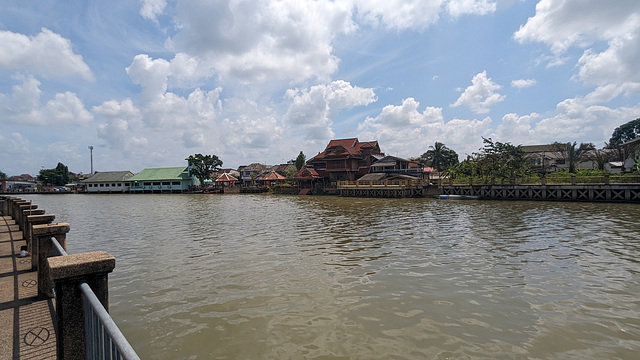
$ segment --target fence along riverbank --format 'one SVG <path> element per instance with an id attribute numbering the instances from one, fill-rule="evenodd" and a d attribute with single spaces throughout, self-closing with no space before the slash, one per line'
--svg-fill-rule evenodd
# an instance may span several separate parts
<path id="1" fill-rule="evenodd" d="M 0 196 L 2 222 L 3 228 L 0 232 L 2 258 L 11 260 L 11 266 L 1 266 L 0 279 L 13 279 L 0 283 L 3 294 L 13 294 L 8 301 L 0 304 L 0 325 L 6 329 L 14 329 L 11 333 L 6 331 L 2 332 L 3 353 L 14 359 L 26 358 L 33 359 L 140 359 L 108 314 L 108 274 L 115 268 L 115 258 L 103 251 L 66 255 L 66 235 L 71 227 L 66 223 L 53 223 L 55 215 L 46 213 L 29 202 L 16 197 Z M 19 285 L 33 289 L 27 292 Z"/>
<path id="2" fill-rule="evenodd" d="M 610 202 L 640 203 L 640 177 L 616 176 L 581 177 L 575 176 L 568 176 L 561 182 L 557 181 L 548 181 L 544 178 L 530 179 L 516 179 L 499 183 L 494 180 L 487 182 L 482 179 L 466 178 L 463 182 L 449 178 L 440 178 L 435 185 L 428 180 L 362 181 L 340 181 L 337 185 L 340 195 L 344 197 L 380 197 L 385 198 L 424 197 L 436 197 L 440 195 L 472 196 L 492 200 L 530 200 L 563 201 Z"/>

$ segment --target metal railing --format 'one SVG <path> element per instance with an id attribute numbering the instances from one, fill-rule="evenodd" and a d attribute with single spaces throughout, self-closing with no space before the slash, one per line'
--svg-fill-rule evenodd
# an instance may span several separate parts
<path id="1" fill-rule="evenodd" d="M 81 282 L 80 287 L 83 297 L 85 320 L 85 331 L 87 358 L 91 360 L 106 359 L 124 359 L 131 360 L 139 358 L 135 351 L 121 332 L 102 304 L 98 299 L 90 287 L 86 282 Z"/>
<path id="2" fill-rule="evenodd" d="M 136 360 L 140 358 L 119 329 L 109 314 L 91 288 L 86 282 L 81 282 L 79 286 L 83 297 L 85 325 L 86 354 L 87 359 L 94 360 L 112 359 L 123 360 Z M 52 237 L 53 251 L 54 256 L 64 256 L 68 255 L 55 237 Z"/>

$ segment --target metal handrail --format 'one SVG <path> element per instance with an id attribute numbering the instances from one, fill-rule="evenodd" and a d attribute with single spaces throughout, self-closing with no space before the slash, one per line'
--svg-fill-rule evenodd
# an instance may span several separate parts
<path id="1" fill-rule="evenodd" d="M 85 319 L 85 330 L 87 359 L 118 359 L 131 360 L 140 359 L 134 350 L 90 287 L 86 282 L 82 282 L 79 286 L 83 296 Z"/>
<path id="2" fill-rule="evenodd" d="M 60 244 L 55 237 L 51 237 L 51 239 L 53 247 L 53 255 L 56 256 L 67 256 L 68 254 L 65 250 Z"/>
<path id="3" fill-rule="evenodd" d="M 138 360 L 140 359 L 133 348 L 117 326 L 109 314 L 88 284 L 83 281 L 78 285 L 82 293 L 84 307 L 85 327 L 86 354 L 87 359 L 96 360 L 110 359 L 125 360 Z M 67 256 L 68 254 L 55 237 L 51 237 L 54 256 Z"/>

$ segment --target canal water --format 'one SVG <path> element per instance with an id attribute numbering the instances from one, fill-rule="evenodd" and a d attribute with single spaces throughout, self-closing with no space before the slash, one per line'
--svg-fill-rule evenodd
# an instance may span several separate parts
<path id="1" fill-rule="evenodd" d="M 640 206 L 631 204 L 475 201 L 420 199 L 378 199 L 257 195 L 153 195 L 43 195 L 23 196 L 72 226 L 67 241 L 70 253 L 104 250 L 117 257 L 116 270 L 110 275 L 110 312 L 141 357 L 147 359 L 464 359 L 487 358 L 518 359 L 637 359 L 640 352 Z"/>

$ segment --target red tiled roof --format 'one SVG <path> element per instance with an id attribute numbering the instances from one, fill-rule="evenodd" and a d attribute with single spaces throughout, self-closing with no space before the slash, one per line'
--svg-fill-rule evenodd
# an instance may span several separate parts
<path id="1" fill-rule="evenodd" d="M 357 138 L 350 138 L 348 139 L 341 139 L 331 140 L 323 152 L 320 153 L 311 159 L 310 160 L 321 158 L 328 156 L 339 156 L 360 155 L 362 149 L 371 149 L 379 146 L 377 141 L 359 142 Z"/>
<path id="2" fill-rule="evenodd" d="M 285 180 L 287 179 L 283 176 L 274 171 L 259 177 L 257 180 L 264 181 Z"/>
<path id="3" fill-rule="evenodd" d="M 315 169 L 304 166 L 299 172 L 295 174 L 294 179 L 298 179 L 300 180 L 305 179 L 309 179 L 322 178 L 319 174 Z"/>

